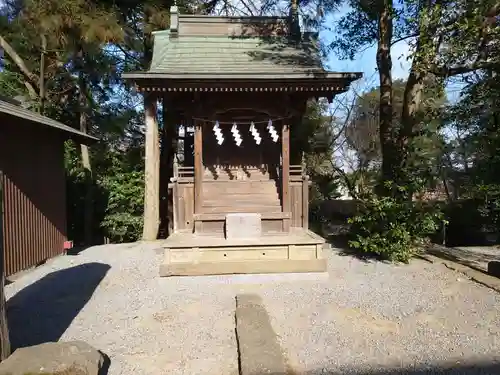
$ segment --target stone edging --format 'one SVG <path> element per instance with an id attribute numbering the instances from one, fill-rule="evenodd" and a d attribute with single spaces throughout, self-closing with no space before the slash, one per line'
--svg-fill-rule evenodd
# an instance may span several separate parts
<path id="1" fill-rule="evenodd" d="M 494 290 L 500 294 L 500 279 L 493 276 L 488 275 L 485 273 L 472 268 L 450 260 L 440 258 L 436 256 L 428 254 L 419 254 L 418 257 L 419 258 L 434 264 L 437 263 L 442 264 L 446 267 L 454 271 L 459 272 L 463 274 L 473 281 Z"/>

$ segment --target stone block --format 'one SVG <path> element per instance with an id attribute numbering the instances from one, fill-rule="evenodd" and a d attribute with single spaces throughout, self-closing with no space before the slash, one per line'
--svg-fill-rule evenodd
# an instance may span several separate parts
<path id="1" fill-rule="evenodd" d="M 99 351 L 84 342 L 78 341 L 72 342 L 50 342 L 28 347 L 18 349 L 4 361 L 0 365 L 0 375 L 24 375 L 29 374 L 34 375 L 38 374 L 51 375 L 100 375 L 106 373 L 109 362 L 109 358 Z"/>
<path id="2" fill-rule="evenodd" d="M 225 227 L 226 237 L 228 239 L 243 239 L 260 238 L 262 231 L 261 214 L 257 213 L 231 213 L 226 215 Z"/>
<path id="3" fill-rule="evenodd" d="M 268 314 L 261 299 L 258 295 L 238 295 L 236 298 L 236 310 L 235 314 L 236 322 L 236 333 L 239 351 L 240 371 L 240 375 L 285 375 L 290 373 L 287 369 L 285 358 L 277 336 L 273 328 Z"/>

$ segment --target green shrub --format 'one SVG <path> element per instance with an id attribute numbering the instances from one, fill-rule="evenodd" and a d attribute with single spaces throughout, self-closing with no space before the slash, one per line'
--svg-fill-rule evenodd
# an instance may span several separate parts
<path id="1" fill-rule="evenodd" d="M 384 259 L 407 263 L 423 244 L 427 236 L 437 231 L 444 220 L 439 209 L 432 205 L 426 205 L 425 203 L 400 200 L 390 197 L 378 197 L 374 195 L 363 197 L 359 213 L 348 220 L 351 225 L 349 246 L 354 250 L 371 255 L 377 255 Z"/>
<path id="2" fill-rule="evenodd" d="M 108 192 L 108 197 L 104 219 L 101 223 L 101 227 L 105 230 L 107 237 L 113 242 L 130 242 L 138 240 L 141 236 L 143 223 L 144 176 L 143 171 L 129 171 L 118 173 L 104 177 L 100 185 Z"/>

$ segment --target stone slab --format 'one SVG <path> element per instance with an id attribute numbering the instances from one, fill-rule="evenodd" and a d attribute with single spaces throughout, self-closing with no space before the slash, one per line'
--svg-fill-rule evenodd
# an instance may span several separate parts
<path id="1" fill-rule="evenodd" d="M 260 238 L 262 234 L 261 214 L 257 213 L 230 213 L 226 215 L 225 225 L 226 237 L 228 239 L 245 239 Z"/>
<path id="2" fill-rule="evenodd" d="M 50 375 L 68 374 L 69 375 L 100 375 L 105 373 L 109 364 L 109 360 L 105 355 L 88 344 L 81 341 L 75 341 L 73 342 L 50 342 L 28 347 L 17 349 L 13 354 L 0 364 L 0 375 L 24 375 L 28 374 L 33 375 L 39 374 Z"/>
<path id="3" fill-rule="evenodd" d="M 255 295 L 238 295 L 236 298 L 236 333 L 240 358 L 240 371 L 241 375 L 262 375 L 266 374 L 279 375 L 283 375 L 287 374 L 286 362 L 276 334 L 271 324 L 269 316 L 259 296 Z"/>
<path id="4" fill-rule="evenodd" d="M 500 278 L 489 275 L 482 271 L 477 270 L 462 264 L 435 256 L 428 254 L 422 254 L 418 257 L 432 263 L 440 263 L 444 264 L 447 268 L 461 273 L 465 275 L 474 281 L 485 286 L 494 290 L 500 293 Z"/>

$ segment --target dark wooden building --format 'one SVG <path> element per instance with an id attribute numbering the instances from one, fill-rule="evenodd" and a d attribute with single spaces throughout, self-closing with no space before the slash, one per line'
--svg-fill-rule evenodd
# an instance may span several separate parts
<path id="1" fill-rule="evenodd" d="M 240 273 L 325 271 L 326 264 L 322 251 L 325 240 L 308 229 L 309 179 L 302 165 L 301 141 L 292 135 L 300 129 L 308 99 L 325 97 L 331 100 L 337 94 L 347 90 L 351 82 L 359 78 L 361 73 L 328 72 L 322 66 L 315 33 L 300 33 L 295 12 L 289 17 L 224 17 L 178 14 L 177 7 L 172 7 L 170 29 L 154 33 L 154 49 L 152 63 L 148 71 L 126 74 L 146 96 L 163 102 L 163 129 L 170 131 L 165 142 L 176 139 L 178 129 L 183 128 L 183 155 L 179 155 L 169 187 L 173 201 L 172 219 L 174 232 L 165 242 L 165 261 L 160 270 L 161 275 L 184 275 Z M 146 127 L 158 126 L 155 119 L 146 118 Z M 147 116 L 156 112 L 146 110 Z"/>
<path id="2" fill-rule="evenodd" d="M 0 182 L 2 186 L 3 211 L 1 219 L 3 224 L 0 228 L 2 232 L 6 276 L 33 266 L 49 258 L 64 252 L 64 243 L 66 239 L 66 201 L 65 188 L 66 184 L 64 164 L 64 140 L 73 139 L 78 143 L 88 144 L 97 140 L 68 126 L 23 108 L 14 101 L 0 100 Z"/>

